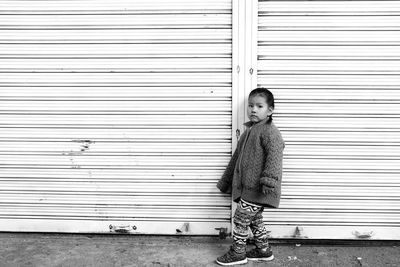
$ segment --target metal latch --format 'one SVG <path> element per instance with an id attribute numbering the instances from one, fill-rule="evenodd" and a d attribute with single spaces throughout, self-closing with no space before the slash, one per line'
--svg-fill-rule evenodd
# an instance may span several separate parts
<path id="1" fill-rule="evenodd" d="M 236 132 L 236 137 L 238 141 L 241 133 L 239 129 L 237 129 Z"/>
<path id="2" fill-rule="evenodd" d="M 122 233 L 127 233 L 137 230 L 137 227 L 135 225 L 131 226 L 132 225 L 121 226 L 111 225 L 110 223 L 109 228 L 111 232 Z"/>
<path id="3" fill-rule="evenodd" d="M 219 230 L 219 238 L 222 239 L 226 239 L 226 238 L 228 235 L 228 229 L 223 227 L 218 227 L 220 228 L 215 228 L 215 230 Z"/>

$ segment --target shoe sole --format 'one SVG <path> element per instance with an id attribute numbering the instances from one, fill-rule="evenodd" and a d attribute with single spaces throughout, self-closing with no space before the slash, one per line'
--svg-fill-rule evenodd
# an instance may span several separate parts
<path id="1" fill-rule="evenodd" d="M 239 261 L 228 263 L 218 262 L 220 261 L 216 260 L 216 263 L 223 266 L 231 266 L 235 265 L 246 264 L 248 262 L 247 259 L 246 257 L 246 259 Z"/>
<path id="2" fill-rule="evenodd" d="M 269 257 L 257 258 L 247 258 L 248 260 L 255 261 L 272 261 L 274 259 L 274 255 L 273 255 Z"/>

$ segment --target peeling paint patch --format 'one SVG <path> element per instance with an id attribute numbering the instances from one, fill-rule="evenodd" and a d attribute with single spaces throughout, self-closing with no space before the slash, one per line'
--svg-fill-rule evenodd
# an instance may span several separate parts
<path id="1" fill-rule="evenodd" d="M 80 143 L 81 144 L 80 149 L 81 152 L 84 152 L 90 149 L 90 145 L 95 143 L 96 142 L 88 139 L 74 139 L 76 140 L 72 140 L 72 142 Z"/>

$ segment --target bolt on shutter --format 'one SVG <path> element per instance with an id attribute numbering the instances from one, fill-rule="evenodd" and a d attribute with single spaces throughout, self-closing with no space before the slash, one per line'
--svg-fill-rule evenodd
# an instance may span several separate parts
<path id="1" fill-rule="evenodd" d="M 231 44 L 231 1 L 168 1 L 164 0 L 140 1 L 41 1 L 0 1 L 0 109 L 0 230 L 6 231 L 107 232 L 111 231 L 153 234 L 217 234 L 216 227 L 230 228 L 231 197 L 219 193 L 215 185 L 231 156 Z"/>
<path id="2" fill-rule="evenodd" d="M 400 98 L 400 36 L 398 32 L 400 25 L 400 1 L 259 1 L 258 32 L 258 85 L 271 88 L 276 97 L 276 123 L 281 130 L 286 143 L 284 159 L 283 192 L 280 209 L 266 211 L 264 215 L 273 237 L 336 239 L 368 238 L 375 239 L 400 239 Z"/>

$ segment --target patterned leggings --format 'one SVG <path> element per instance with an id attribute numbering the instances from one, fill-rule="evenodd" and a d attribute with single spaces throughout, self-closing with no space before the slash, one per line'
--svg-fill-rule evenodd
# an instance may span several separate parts
<path id="1" fill-rule="evenodd" d="M 261 249 L 265 248 L 269 246 L 268 242 L 267 233 L 263 220 L 262 213 L 264 209 L 262 206 L 252 203 L 247 202 L 241 199 L 239 202 L 233 218 L 233 243 L 232 247 L 235 252 L 241 254 L 246 252 L 246 242 L 249 236 L 249 227 L 253 234 L 255 242 L 256 247 Z"/>

